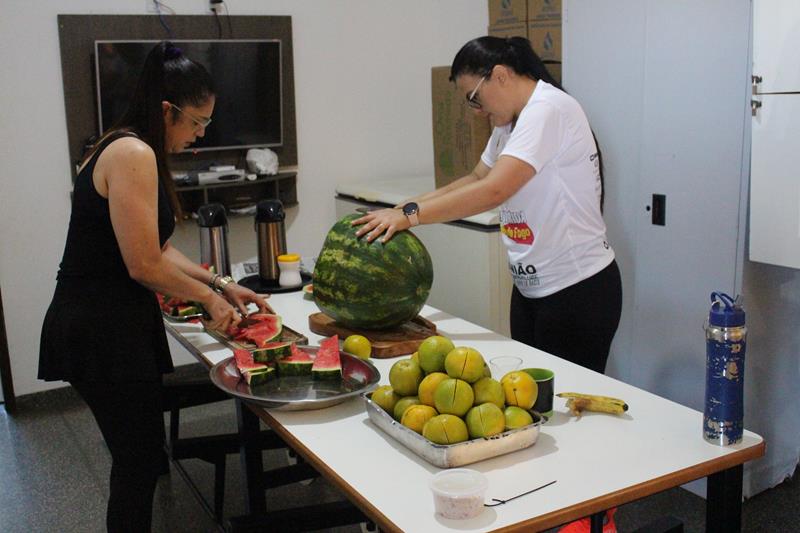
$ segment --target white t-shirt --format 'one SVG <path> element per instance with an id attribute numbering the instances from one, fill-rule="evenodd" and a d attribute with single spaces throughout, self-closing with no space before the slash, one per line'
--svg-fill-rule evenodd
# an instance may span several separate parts
<path id="1" fill-rule="evenodd" d="M 535 89 L 512 129 L 511 124 L 494 129 L 481 158 L 488 167 L 493 167 L 501 155 L 513 156 L 533 166 L 537 173 L 520 190 L 500 206 L 500 222 L 503 241 L 508 251 L 509 266 L 516 286 L 524 296 L 534 298 L 547 296 L 590 277 L 608 266 L 614 260 L 614 253 L 606 238 L 606 227 L 600 212 L 601 184 L 597 149 L 586 116 L 577 101 L 566 93 L 543 81 L 538 81 Z"/>

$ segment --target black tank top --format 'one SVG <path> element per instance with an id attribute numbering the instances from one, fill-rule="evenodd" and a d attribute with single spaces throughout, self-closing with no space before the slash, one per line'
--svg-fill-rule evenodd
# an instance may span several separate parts
<path id="1" fill-rule="evenodd" d="M 137 135 L 125 132 L 113 135 L 106 139 L 77 176 L 74 187 L 72 211 L 64 253 L 57 278 L 59 281 L 71 278 L 114 278 L 122 280 L 130 279 L 111 223 L 108 199 L 101 196 L 95 189 L 92 176 L 98 159 L 103 150 L 113 141 L 123 137 Z M 164 186 L 159 179 L 158 188 L 158 226 L 160 247 L 164 245 L 172 234 L 175 227 L 174 215 L 169 203 Z"/>

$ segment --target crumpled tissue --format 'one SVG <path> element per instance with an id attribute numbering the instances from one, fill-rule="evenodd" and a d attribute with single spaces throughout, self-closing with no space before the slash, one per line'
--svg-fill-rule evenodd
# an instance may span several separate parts
<path id="1" fill-rule="evenodd" d="M 278 156 L 272 150 L 266 149 L 249 149 L 246 154 L 246 160 L 248 168 L 252 173 L 260 174 L 275 175 L 278 171 Z"/>

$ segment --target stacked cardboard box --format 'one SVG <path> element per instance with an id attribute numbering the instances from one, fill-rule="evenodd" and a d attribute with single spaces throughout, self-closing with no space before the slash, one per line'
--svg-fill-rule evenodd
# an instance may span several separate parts
<path id="1" fill-rule="evenodd" d="M 433 143 L 434 150 L 435 184 L 437 189 L 471 172 L 477 164 L 491 133 L 491 126 L 487 117 L 479 115 L 466 105 L 463 98 L 456 90 L 454 83 L 449 81 L 450 66 L 432 67 L 431 76 L 432 101 Z"/>
<path id="2" fill-rule="evenodd" d="M 488 0 L 489 18 L 488 34 L 501 37 L 521 36 L 529 39 L 535 52 L 546 64 L 551 74 L 560 82 L 561 78 L 561 46 L 562 22 L 561 13 L 562 9 L 561 0 Z"/>

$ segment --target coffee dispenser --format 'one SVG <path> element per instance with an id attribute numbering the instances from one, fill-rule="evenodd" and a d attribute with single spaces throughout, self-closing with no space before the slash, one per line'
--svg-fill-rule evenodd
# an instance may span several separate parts
<path id="1" fill-rule="evenodd" d="M 223 205 L 218 203 L 212 203 L 201 206 L 197 211 L 200 236 L 201 262 L 214 267 L 215 272 L 223 276 L 231 275 L 231 270 L 228 246 L 228 229 L 226 213 Z"/>

